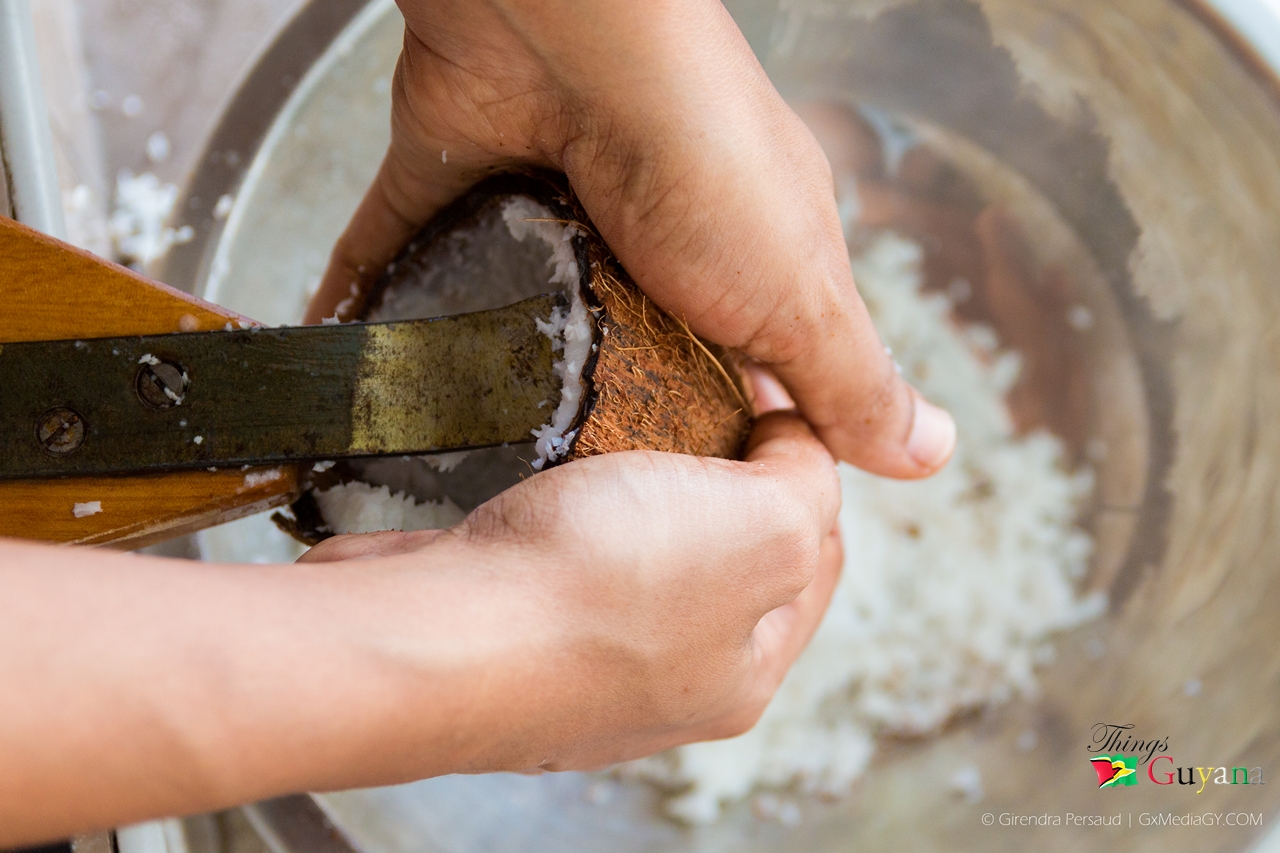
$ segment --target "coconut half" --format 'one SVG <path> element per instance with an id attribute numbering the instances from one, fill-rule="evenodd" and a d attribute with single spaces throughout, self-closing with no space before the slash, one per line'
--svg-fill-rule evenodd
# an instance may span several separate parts
<path id="1" fill-rule="evenodd" d="M 683 323 L 667 315 L 637 288 L 601 239 L 560 176 L 517 174 L 487 178 L 431 220 L 361 298 L 356 317 L 375 322 L 445 316 L 497 308 L 540 294 L 563 291 L 568 305 L 535 322 L 552 340 L 562 387 L 558 404 L 526 444 L 422 456 L 343 461 L 311 470 L 305 495 L 276 521 L 308 544 L 339 533 L 405 528 L 417 520 L 456 520 L 457 513 L 413 509 L 446 504 L 464 513 L 539 470 L 583 457 L 625 450 L 654 450 L 738 459 L 751 424 L 740 379 L 727 353 L 696 338 Z"/>

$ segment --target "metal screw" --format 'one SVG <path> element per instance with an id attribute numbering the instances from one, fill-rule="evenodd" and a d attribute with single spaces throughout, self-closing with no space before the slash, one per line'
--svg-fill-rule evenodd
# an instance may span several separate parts
<path id="1" fill-rule="evenodd" d="M 86 435 L 86 423 L 78 413 L 68 407 L 55 407 L 41 416 L 36 425 L 37 438 L 42 447 L 50 454 L 59 456 L 68 455 L 76 451 L 83 445 Z"/>
<path id="2" fill-rule="evenodd" d="M 171 362 L 156 360 L 156 364 L 144 364 L 138 372 L 136 386 L 138 395 L 144 404 L 156 410 L 164 410 L 182 404 L 189 386 L 189 377 L 181 367 Z"/>

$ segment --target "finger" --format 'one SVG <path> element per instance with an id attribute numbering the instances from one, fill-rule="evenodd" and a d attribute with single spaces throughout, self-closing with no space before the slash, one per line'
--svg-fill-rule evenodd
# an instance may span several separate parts
<path id="1" fill-rule="evenodd" d="M 868 366 L 856 397 L 843 400 L 844 407 L 860 409 L 864 417 L 850 419 L 846 410 L 833 424 L 818 412 L 832 403 L 822 400 L 820 387 L 803 390 L 804 410 L 820 424 L 819 431 L 841 457 L 879 473 L 908 477 L 931 473 L 945 463 L 954 444 L 954 425 L 905 383 L 874 330 L 861 299 L 850 301 L 854 324 L 864 332 L 856 360 Z M 882 177 L 884 167 L 881 143 L 875 129 L 848 107 L 806 103 L 798 112 L 818 141 L 829 165 L 836 198 L 853 195 L 865 205 L 863 192 L 868 180 Z M 822 357 L 822 345 L 797 354 L 798 364 L 779 368 L 789 384 L 812 386 L 814 371 L 804 369 L 806 362 Z M 853 284 L 844 271 L 848 251 L 840 240 L 828 244 L 836 277 Z M 900 466 L 905 448 L 908 466 Z M 851 287 L 842 288 L 847 293 L 857 293 Z M 910 464 L 918 465 L 919 471 L 910 471 Z M 837 412 L 843 402 L 835 400 Z"/>
<path id="2" fill-rule="evenodd" d="M 442 174 L 443 170 L 407 163 L 399 145 L 392 145 L 380 167 L 374 182 L 362 200 L 346 229 L 334 246 L 328 266 L 304 316 L 304 323 L 314 324 L 333 316 L 345 322 L 356 318 L 363 309 L 365 294 L 398 253 L 434 213 L 450 201 L 465 188 L 456 173 Z"/>
<path id="3" fill-rule="evenodd" d="M 792 174 L 770 176 L 745 165 L 737 172 L 755 174 L 754 180 L 765 185 L 747 197 L 726 194 L 722 187 L 736 183 L 727 175 L 707 174 L 708 187 L 683 209 L 649 213 L 650 218 L 678 219 L 693 233 L 733 235 L 715 247 L 696 240 L 681 240 L 678 248 L 637 244 L 634 227 L 601 230 L 640 286 L 667 309 L 686 316 L 695 331 L 724 345 L 738 347 L 771 367 L 824 442 L 840 458 L 873 473 L 900 478 L 926 477 L 945 465 L 955 446 L 955 425 L 948 414 L 927 401 L 902 379 L 855 287 L 830 187 L 795 194 Z M 694 293 L 680 284 L 690 280 L 704 283 Z M 708 294 L 727 294 L 712 302 Z"/>
<path id="4" fill-rule="evenodd" d="M 378 558 L 412 552 L 424 547 L 446 532 L 442 530 L 425 530 L 408 532 L 397 531 L 335 536 L 321 542 L 303 554 L 296 562 L 302 563 L 316 563 Z"/>
<path id="5" fill-rule="evenodd" d="M 316 324 L 329 317 L 347 322 L 362 316 L 366 294 L 378 275 L 394 257 L 400 247 L 406 244 L 414 232 L 413 220 L 395 209 L 384 190 L 388 180 L 383 176 L 391 167 L 384 161 L 373 184 L 362 200 L 349 224 L 333 248 L 328 265 L 317 290 L 307 307 L 303 320 L 305 324 Z"/>
<path id="6" fill-rule="evenodd" d="M 751 586 L 758 593 L 752 600 L 756 607 L 752 619 L 792 601 L 811 584 L 826 535 L 835 525 L 842 500 L 834 460 L 801 417 L 791 412 L 773 412 L 760 418 L 749 440 L 745 466 L 754 476 L 767 479 L 770 488 L 754 491 L 749 510 L 740 512 L 745 531 L 775 531 L 772 541 L 776 544 L 790 537 L 793 544 L 790 549 L 774 552 L 769 565 L 752 567 L 749 574 Z"/>
<path id="7" fill-rule="evenodd" d="M 827 161 L 812 134 L 781 99 L 720 3 L 681 3 L 634 25 L 655 30 L 667 62 L 649 63 L 665 72 L 659 100 L 639 68 L 621 67 L 609 73 L 622 79 L 628 100 L 610 104 L 605 146 L 588 133 L 566 147 L 564 167 L 595 225 L 639 286 L 669 312 L 685 318 L 696 333 L 770 364 L 819 435 L 838 457 L 877 474 L 905 478 L 928 476 L 946 463 L 954 445 L 954 424 L 946 413 L 924 401 L 898 374 L 855 288 Z"/>
<path id="8" fill-rule="evenodd" d="M 844 553 L 839 529 L 834 527 L 824 540 L 819 553 L 817 567 L 813 580 L 793 601 L 767 613 L 760 621 L 752 635 L 754 655 L 753 689 L 762 694 L 761 708 L 775 692 L 793 663 L 807 646 L 826 613 L 842 572 Z"/>
<path id="9" fill-rule="evenodd" d="M 767 413 L 777 411 L 795 411 L 796 404 L 780 381 L 770 368 L 756 361 L 746 360 L 740 368 L 747 380 L 747 388 L 751 401 L 753 413 L 758 417 Z"/>
<path id="10" fill-rule="evenodd" d="M 833 527 L 840 508 L 841 496 L 834 460 L 828 450 L 816 437 L 806 422 L 793 412 L 771 412 L 759 418 L 748 440 L 745 461 L 749 471 L 770 478 L 782 488 L 773 500 L 785 503 L 787 507 L 769 506 L 766 511 L 801 508 L 810 513 L 803 523 L 812 526 L 819 536 Z"/>

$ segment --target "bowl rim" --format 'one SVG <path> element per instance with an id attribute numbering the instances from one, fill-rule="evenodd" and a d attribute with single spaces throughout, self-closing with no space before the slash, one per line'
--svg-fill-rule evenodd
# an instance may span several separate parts
<path id="1" fill-rule="evenodd" d="M 196 293 L 208 275 L 226 221 L 213 215 L 218 199 L 237 193 L 280 114 L 309 73 L 336 40 L 365 9 L 387 0 L 305 0 L 295 14 L 266 39 L 265 46 L 251 61 L 219 111 L 217 121 L 201 148 L 201 152 L 185 179 L 169 225 L 192 227 L 194 239 L 173 249 L 152 268 L 157 278 L 181 290 Z M 1266 92 L 1273 106 L 1280 112 L 1280 57 L 1271 62 L 1259 42 L 1242 30 L 1224 8 L 1231 0 L 1172 0 L 1172 5 L 1186 11 L 1212 34 Z M 283 841 L 292 831 L 324 823 L 335 851 L 349 851 L 357 848 L 323 812 L 323 802 L 301 795 L 244 808 L 257 832 L 275 837 L 283 849 L 304 850 Z M 1270 843 L 1280 850 L 1280 830 L 1262 834 L 1251 849 L 1260 850 Z M 767 5 L 776 11 L 780 0 L 772 0 Z M 1274 23 L 1280 39 L 1280 17 Z"/>
<path id="2" fill-rule="evenodd" d="M 213 214 L 217 202 L 223 195 L 233 195 L 241 185 L 277 117 L 317 61 L 321 59 L 337 37 L 366 9 L 382 0 L 308 0 L 266 40 L 266 45 L 253 59 L 220 110 L 216 125 L 206 138 L 200 154 L 188 174 L 169 224 L 173 227 L 191 226 L 194 239 L 172 248 L 151 270 L 157 278 L 185 292 L 195 293 L 206 278 L 225 223 Z M 1280 111 L 1280 55 L 1274 64 L 1265 55 L 1260 42 L 1240 29 L 1224 9 L 1232 0 L 1172 0 L 1173 4 L 1186 10 L 1223 44 L 1267 93 L 1275 108 Z M 1280 43 L 1280 17 L 1275 18 L 1276 39 Z M 776 9 L 780 0 L 768 4 Z"/>

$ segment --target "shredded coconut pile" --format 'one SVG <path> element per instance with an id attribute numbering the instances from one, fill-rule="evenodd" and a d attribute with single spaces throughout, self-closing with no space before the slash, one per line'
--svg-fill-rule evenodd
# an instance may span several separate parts
<path id="1" fill-rule="evenodd" d="M 691 823 L 712 823 L 726 803 L 745 798 L 758 788 L 794 786 L 802 792 L 844 794 L 863 772 L 875 749 L 876 735 L 931 733 L 960 711 L 1034 690 L 1034 666 L 1053 655 L 1046 636 L 1099 616 L 1106 604 L 1102 595 L 1078 598 L 1074 583 L 1085 571 L 1092 541 L 1074 525 L 1078 504 L 1091 490 L 1091 475 L 1064 472 L 1060 442 L 1045 432 L 1016 438 L 1004 399 L 1019 371 L 1017 355 L 997 353 L 994 334 L 982 327 L 961 329 L 951 321 L 946 297 L 921 294 L 921 251 L 916 244 L 885 234 L 854 260 L 854 274 L 877 326 L 912 383 L 955 415 L 960 442 L 949 466 L 930 480 L 912 483 L 881 479 L 841 465 L 845 570 L 826 618 L 755 729 L 738 738 L 682 747 L 621 769 L 682 792 L 667 803 L 670 814 Z"/>
<path id="2" fill-rule="evenodd" d="M 161 257 L 173 246 L 189 242 L 195 233 L 189 225 L 176 229 L 165 227 L 177 199 L 178 190 L 175 185 L 161 182 L 154 174 L 146 173 L 136 176 L 126 170 L 117 175 L 115 207 L 107 226 L 117 254 L 124 262 L 144 266 Z"/>
<path id="3" fill-rule="evenodd" d="M 376 487 L 363 482 L 350 482 L 314 494 L 325 520 L 335 534 L 367 533 L 391 530 L 409 531 L 447 528 L 465 519 L 465 513 L 446 497 L 440 502 L 429 501 L 419 504 L 413 498 L 402 493 L 392 494 L 387 486 Z"/>
<path id="4" fill-rule="evenodd" d="M 527 197 L 517 196 L 503 204 L 502 216 L 512 236 L 521 241 L 533 237 L 546 243 L 553 251 L 548 263 L 553 270 L 548 283 L 564 287 L 570 299 L 569 309 L 556 308 L 549 321 L 537 320 L 537 328 L 552 339 L 554 351 L 562 356 L 552 366 L 562 382 L 561 400 L 548 423 L 535 430 L 537 459 L 531 465 L 538 471 L 549 461 L 555 461 L 566 454 L 577 430 L 571 430 L 579 410 L 583 393 L 582 372 L 590 355 L 593 341 L 591 320 L 580 291 L 580 271 L 572 242 L 578 231 L 575 226 L 553 220 L 551 211 Z"/>

